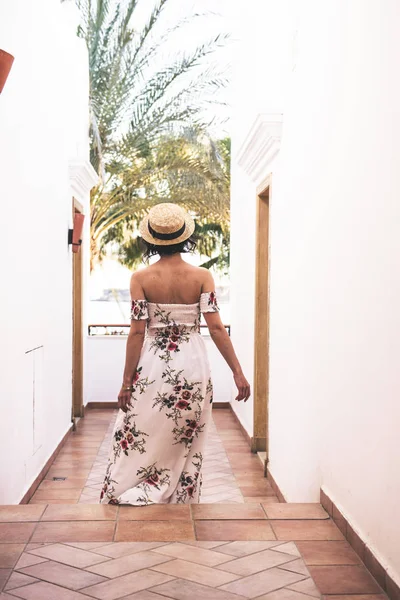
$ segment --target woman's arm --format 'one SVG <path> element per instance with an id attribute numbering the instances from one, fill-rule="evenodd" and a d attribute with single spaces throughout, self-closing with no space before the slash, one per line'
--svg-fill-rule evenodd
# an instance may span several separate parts
<path id="1" fill-rule="evenodd" d="M 236 400 L 243 400 L 246 402 L 251 393 L 250 386 L 244 375 L 230 338 L 220 318 L 219 312 L 204 312 L 203 314 L 205 319 L 212 339 L 223 357 L 232 371 L 235 383 L 238 390 L 238 394 Z M 210 292 L 215 291 L 215 285 L 211 274 L 208 272 L 204 283 L 202 287 L 202 292 Z"/>
<path id="2" fill-rule="evenodd" d="M 125 388 L 131 388 L 134 379 L 142 348 L 145 335 L 146 324 L 146 320 L 134 320 L 132 319 L 127 341 L 126 350 L 125 366 L 123 376 L 123 382 L 118 397 L 118 407 L 127 412 L 131 397 L 131 391 Z M 130 290 L 132 300 L 140 299 L 144 299 L 144 292 L 140 284 L 137 280 L 137 275 L 133 274 L 131 279 Z"/>

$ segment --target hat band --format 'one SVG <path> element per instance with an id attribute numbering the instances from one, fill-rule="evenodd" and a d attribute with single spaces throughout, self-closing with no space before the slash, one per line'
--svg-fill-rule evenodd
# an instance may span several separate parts
<path id="1" fill-rule="evenodd" d="M 180 237 L 184 232 L 186 227 L 186 223 L 184 222 L 183 226 L 178 230 L 176 232 L 168 233 L 163 234 L 156 231 L 152 228 L 149 222 L 148 223 L 148 229 L 150 233 L 154 238 L 162 240 L 172 240 Z"/>

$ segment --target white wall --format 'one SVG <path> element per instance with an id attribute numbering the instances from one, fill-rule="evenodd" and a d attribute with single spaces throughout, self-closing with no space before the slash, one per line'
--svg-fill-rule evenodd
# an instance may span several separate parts
<path id="1" fill-rule="evenodd" d="M 231 339 L 244 373 L 248 380 L 252 390 L 253 382 L 254 355 L 253 351 L 254 329 L 255 260 L 255 242 L 254 233 L 255 211 L 255 191 L 245 175 L 238 169 L 233 168 L 231 183 L 231 224 L 230 267 L 231 289 L 230 297 L 231 311 Z M 231 391 L 232 407 L 247 432 L 252 436 L 253 420 L 253 400 L 252 395 L 246 403 L 234 401 L 237 390 L 232 386 Z"/>
<path id="2" fill-rule="evenodd" d="M 312 0 L 301 3 L 302 12 L 287 24 L 297 23 L 293 33 L 297 47 L 291 67 L 282 71 L 281 90 L 286 88 L 281 107 L 270 107 L 267 90 L 263 113 L 274 108 L 284 113 L 282 143 L 278 162 L 273 169 L 271 216 L 270 470 L 288 501 L 319 501 L 319 487 L 325 489 L 395 580 L 400 582 L 400 514 L 398 510 L 400 483 L 398 432 L 399 417 L 400 293 L 400 204 L 398 192 L 400 121 L 400 88 L 397 75 L 400 67 L 400 6 L 396 0 L 328 0 L 321 2 Z M 250 280 L 253 249 L 246 244 L 239 260 L 237 248 L 232 254 L 232 298 L 248 285 L 248 313 L 243 317 L 243 306 L 233 307 L 232 332 L 240 318 L 240 331 L 252 330 L 254 299 Z M 253 208 L 256 186 L 235 166 L 234 183 L 240 176 L 246 197 L 234 191 L 233 248 L 240 237 L 249 239 L 254 231 Z M 279 45 L 274 53 L 258 54 L 258 65 L 281 60 Z M 244 352 L 252 352 L 251 333 L 243 334 Z M 274 14 L 268 2 L 264 19 L 274 28 Z M 246 206 L 243 219 L 238 220 L 239 200 Z M 249 44 L 246 49 L 248 59 L 255 51 Z M 238 144 L 244 138 L 238 127 Z"/>
<path id="3" fill-rule="evenodd" d="M 67 243 L 67 232 L 72 223 L 72 196 L 68 173 L 69 159 L 87 158 L 88 145 L 87 132 L 87 61 L 84 43 L 76 37 L 76 16 L 73 4 L 42 0 L 38 3 L 15 0 L 0 4 L 0 31 L 1 47 L 15 56 L 15 61 L 0 100 L 0 147 L 2 246 L 0 273 L 2 282 L 1 304 L 0 308 L 2 373 L 0 380 L 1 428 L 0 440 L 1 470 L 0 503 L 18 503 L 70 426 L 71 421 L 72 311 L 72 291 L 71 250 Z"/>
<path id="4" fill-rule="evenodd" d="M 88 336 L 86 341 L 85 374 L 86 387 L 85 404 L 89 402 L 105 402 L 116 401 L 121 386 L 123 369 L 125 360 L 126 336 Z M 214 390 L 214 402 L 230 402 L 231 396 L 232 374 L 210 337 L 205 335 L 204 339 L 208 354 L 211 368 Z"/>
<path id="5" fill-rule="evenodd" d="M 288 0 L 264 0 L 262 4 L 257 0 L 249 0 L 245 12 L 239 2 L 236 6 L 238 11 L 235 21 L 237 28 L 235 35 L 238 41 L 235 46 L 233 93 L 231 215 L 231 267 L 230 271 L 231 285 L 231 337 L 243 370 L 252 387 L 254 363 L 253 345 L 254 335 L 255 253 L 256 184 L 237 164 L 239 152 L 257 115 L 261 113 L 281 114 L 293 61 L 293 34 L 297 17 Z M 253 397 L 246 402 L 233 402 L 232 406 L 249 435 L 253 436 Z M 261 180 L 270 173 L 266 171 Z"/>

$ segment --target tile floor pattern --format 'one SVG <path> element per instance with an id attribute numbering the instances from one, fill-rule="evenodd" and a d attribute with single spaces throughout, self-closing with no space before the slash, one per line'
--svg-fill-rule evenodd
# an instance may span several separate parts
<path id="1" fill-rule="evenodd" d="M 214 411 L 215 426 L 211 433 L 205 468 L 204 499 L 197 505 L 158 505 L 142 507 L 99 505 L 95 499 L 102 479 L 107 448 L 106 441 L 111 429 L 112 411 L 93 411 L 83 420 L 57 457 L 29 505 L 0 506 L 0 600 L 23 598 L 30 600 L 157 600 L 310 600 L 323 597 L 327 600 L 383 600 L 387 598 L 321 504 L 288 504 L 278 502 L 256 456 L 251 455 L 239 429 L 228 411 L 218 409 Z M 54 481 L 52 477 L 67 477 L 62 481 Z"/>
<path id="2" fill-rule="evenodd" d="M 30 600 L 118 600 L 246 600 L 305 600 L 324 596 L 326 600 L 384 600 L 386 596 L 320 504 L 279 504 L 251 503 L 236 505 L 230 504 L 171 505 L 140 507 L 93 505 L 30 505 L 0 506 L 0 600 L 23 598 Z"/>
<path id="3" fill-rule="evenodd" d="M 295 544 L 280 541 L 246 542 L 230 542 L 212 542 L 168 543 L 146 542 L 107 544 L 100 542 L 83 543 L 31 544 L 19 555 L 16 565 L 4 588 L 3 599 L 20 598 L 31 600 L 81 600 L 92 598 L 103 600 L 162 600 L 167 598 L 179 600 L 240 600 L 256 598 L 260 600 L 304 600 L 322 597 L 311 579 L 309 571 Z"/>
<path id="4" fill-rule="evenodd" d="M 85 418 L 78 422 L 77 431 L 72 434 L 57 456 L 52 466 L 30 502 L 54 504 L 63 503 L 97 503 L 104 477 L 113 428 L 117 412 L 109 409 L 93 409 L 87 410 Z M 202 503 L 238 503 L 260 501 L 271 503 L 279 502 L 270 484 L 263 476 L 263 467 L 258 457 L 251 453 L 242 433 L 230 410 L 224 409 L 214 409 L 203 469 Z"/>
<path id="5" fill-rule="evenodd" d="M 222 442 L 217 430 L 214 422 L 212 422 L 208 438 L 207 450 L 204 458 L 202 495 L 201 502 L 234 502 L 243 503 L 244 499 L 234 475 Z M 94 463 L 88 477 L 86 484 L 78 501 L 80 503 L 90 503 L 97 502 L 99 497 L 102 479 L 106 469 L 109 449 L 112 441 L 112 435 L 116 412 L 111 421 Z"/>

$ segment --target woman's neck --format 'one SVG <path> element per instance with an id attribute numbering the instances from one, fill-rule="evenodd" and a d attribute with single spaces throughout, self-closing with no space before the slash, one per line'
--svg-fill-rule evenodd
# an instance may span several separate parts
<path id="1" fill-rule="evenodd" d="M 159 260 L 163 262 L 167 262 L 171 264 L 180 262 L 184 262 L 180 253 L 175 253 L 171 255 L 162 255 Z"/>

